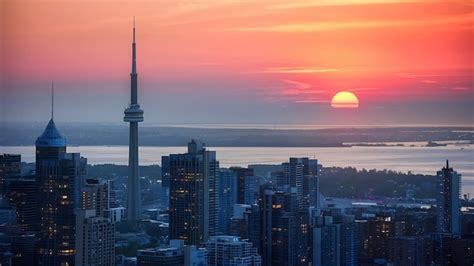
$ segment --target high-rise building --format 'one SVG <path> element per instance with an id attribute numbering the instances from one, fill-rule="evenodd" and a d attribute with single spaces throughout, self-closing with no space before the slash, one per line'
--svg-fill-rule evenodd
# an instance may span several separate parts
<path id="1" fill-rule="evenodd" d="M 224 235 L 220 236 L 212 236 L 209 241 L 205 244 L 208 254 L 208 262 L 210 266 L 227 265 L 256 266 L 261 266 L 261 256 L 257 252 L 256 248 L 252 244 L 251 242 L 243 241 L 238 237 L 234 236 L 227 236 Z"/>
<path id="2" fill-rule="evenodd" d="M 237 204 L 254 204 L 254 196 L 256 188 L 255 185 L 256 184 L 253 170 L 252 168 L 232 167 L 229 169 L 236 174 L 237 178 Z"/>
<path id="3" fill-rule="evenodd" d="M 95 208 L 90 210 L 76 210 L 76 246 L 75 265 L 91 266 L 100 265 L 104 266 L 109 265 L 114 265 L 115 261 L 115 224 L 108 218 L 97 216 Z"/>
<path id="4" fill-rule="evenodd" d="M 20 177 L 21 171 L 20 164 L 21 166 L 21 155 L 13 154 L 0 154 L 0 194 L 5 192 L 5 181 L 7 178 L 16 177 Z"/>
<path id="5" fill-rule="evenodd" d="M 368 248 L 369 244 L 368 235 L 368 221 L 366 220 L 355 220 L 354 222 L 356 231 L 357 243 L 357 264 L 360 265 L 364 265 L 368 263 L 370 263 L 370 261 L 368 257 Z"/>
<path id="6" fill-rule="evenodd" d="M 34 232 L 26 232 L 16 235 L 14 235 L 11 240 L 11 251 L 13 255 L 12 258 L 12 265 L 34 265 L 37 261 L 35 252 L 35 248 L 37 240 L 38 240 Z"/>
<path id="7" fill-rule="evenodd" d="M 301 230 L 300 223 L 300 218 L 297 205 L 296 187 L 286 191 L 274 191 L 270 188 L 264 186 L 261 188 L 260 199 L 259 199 L 261 214 L 261 244 L 260 248 L 263 262 L 263 265 L 298 265 L 308 255 L 300 253 L 299 244 Z"/>
<path id="8" fill-rule="evenodd" d="M 81 190 L 81 208 L 84 210 L 95 210 L 95 215 L 101 217 L 106 217 L 106 212 L 109 208 L 109 190 L 110 192 L 109 182 L 105 180 L 101 180 L 89 178 L 83 183 Z"/>
<path id="9" fill-rule="evenodd" d="M 319 187 L 319 181 L 318 177 L 319 173 L 318 164 L 317 160 L 313 159 L 305 158 L 290 158 L 288 163 L 283 163 L 284 175 L 286 181 L 286 185 L 297 188 L 298 202 L 298 206 L 300 210 L 306 211 L 311 206 L 315 206 L 318 200 L 317 196 Z"/>
<path id="10" fill-rule="evenodd" d="M 437 172 L 439 193 L 437 199 L 437 232 L 457 235 L 461 234 L 460 207 L 461 175 L 459 174 L 450 167 L 448 161 L 446 161 L 446 167 L 443 167 L 442 170 Z"/>
<path id="11" fill-rule="evenodd" d="M 249 215 L 251 212 L 251 207 L 250 205 L 242 204 L 235 204 L 233 207 L 233 213 L 231 219 L 230 218 L 229 231 L 230 235 L 238 236 L 239 237 L 243 239 L 248 239 L 249 237 Z"/>
<path id="12" fill-rule="evenodd" d="M 5 180 L 6 194 L 10 200 L 10 204 L 14 207 L 16 211 L 17 223 L 20 227 L 22 231 L 39 231 L 39 216 L 37 210 L 38 197 L 37 184 L 34 176 L 26 176 L 19 178 L 9 178 Z"/>
<path id="13" fill-rule="evenodd" d="M 313 239 L 312 244 L 312 261 L 313 265 L 330 266 L 334 265 L 335 266 L 341 265 L 341 254 L 340 250 L 341 242 L 340 243 L 341 235 L 340 224 L 333 224 L 333 217 L 329 216 L 315 216 L 314 219 L 312 228 L 313 232 L 312 235 Z"/>
<path id="14" fill-rule="evenodd" d="M 288 162 L 282 164 L 283 171 L 274 173 L 278 188 L 283 189 L 286 187 L 296 187 L 298 196 L 298 205 L 301 210 L 306 211 L 311 206 L 319 208 L 319 166 L 317 160 L 304 157 L 302 158 L 290 158 Z"/>
<path id="15" fill-rule="evenodd" d="M 76 222 L 74 213 L 75 209 L 79 207 L 80 195 L 80 184 L 85 179 L 87 168 L 87 163 L 86 159 L 81 157 L 79 153 L 66 153 L 66 140 L 59 132 L 52 117 L 44 132 L 36 141 L 36 179 L 38 191 L 38 211 L 40 219 L 39 241 L 37 247 L 39 265 L 73 265 L 75 257 L 75 226 Z"/>
<path id="16" fill-rule="evenodd" d="M 11 250 L 11 244 L 7 243 L 0 243 L 0 265 L 12 266 L 12 254 L 10 250 Z"/>
<path id="17" fill-rule="evenodd" d="M 371 263 L 375 260 L 380 259 L 384 260 L 388 259 L 389 243 L 389 238 L 396 237 L 402 235 L 402 227 L 400 222 L 394 221 L 391 217 L 384 214 L 378 214 L 375 219 L 368 220 L 367 225 L 367 234 L 368 238 L 367 247 L 367 258 Z"/>
<path id="18" fill-rule="evenodd" d="M 341 244 L 340 249 L 341 261 L 341 265 L 352 266 L 358 265 L 357 255 L 358 255 L 357 245 L 358 241 L 357 236 L 357 229 L 356 225 L 354 221 L 354 216 L 350 215 L 345 215 L 340 222 L 340 238 L 341 236 L 340 242 Z"/>
<path id="19" fill-rule="evenodd" d="M 331 265 L 334 263 L 341 265 L 358 265 L 357 256 L 357 236 L 357 228 L 353 215 L 344 214 L 343 209 L 335 208 L 326 208 L 320 213 L 313 213 L 312 218 L 310 236 L 311 241 L 310 245 L 311 249 L 310 259 L 313 263 L 313 265 L 319 265 L 318 262 L 326 265 Z"/>
<path id="20" fill-rule="evenodd" d="M 431 252 L 432 250 L 431 244 L 428 238 L 420 236 L 401 236 L 397 237 L 391 238 L 389 240 L 388 252 L 389 250 L 389 261 L 397 265 L 411 266 L 422 265 L 432 265 L 433 255 Z"/>
<path id="21" fill-rule="evenodd" d="M 161 202 L 162 206 L 166 209 L 169 208 L 169 203 L 170 183 L 170 165 L 169 156 L 162 156 L 162 161 L 161 168 L 162 172 L 161 195 Z"/>
<path id="22" fill-rule="evenodd" d="M 224 235 L 229 233 L 229 227 L 231 216 L 232 218 L 234 204 L 236 204 L 237 200 L 237 177 L 236 173 L 228 169 L 220 168 L 218 174 L 218 179 L 217 183 L 219 184 L 218 189 L 218 234 L 224 234 Z"/>
<path id="23" fill-rule="evenodd" d="M 138 82 L 136 64 L 136 54 L 135 31 L 135 23 L 133 29 L 132 56 L 131 85 L 131 102 L 124 112 L 124 122 L 128 122 L 130 126 L 129 133 L 129 171 L 127 187 L 127 220 L 134 221 L 140 220 L 141 216 L 141 199 L 140 194 L 139 171 L 138 142 L 138 123 L 144 121 L 143 115 L 143 111 L 138 103 L 138 95 L 137 91 L 138 87 L 137 82 Z"/>
<path id="24" fill-rule="evenodd" d="M 170 194 L 169 221 L 170 239 L 183 239 L 187 245 L 197 245 L 206 242 L 211 236 L 216 234 L 217 226 L 217 215 L 218 189 L 216 177 L 219 163 L 216 159 L 216 155 L 215 151 L 207 151 L 202 143 L 192 140 L 188 145 L 188 152 L 184 154 L 172 154 L 169 156 L 170 162 Z"/>

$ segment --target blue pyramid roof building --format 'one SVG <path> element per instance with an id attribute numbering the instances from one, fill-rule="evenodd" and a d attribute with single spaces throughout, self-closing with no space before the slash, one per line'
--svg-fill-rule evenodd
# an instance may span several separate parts
<path id="1" fill-rule="evenodd" d="M 66 140 L 61 134 L 57 128 L 55 124 L 53 119 L 51 119 L 48 124 L 41 136 L 37 138 L 36 142 L 36 146 L 39 147 L 65 147 L 66 145 Z"/>

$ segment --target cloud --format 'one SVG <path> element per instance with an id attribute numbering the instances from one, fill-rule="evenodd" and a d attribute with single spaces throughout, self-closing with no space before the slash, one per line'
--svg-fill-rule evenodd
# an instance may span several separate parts
<path id="1" fill-rule="evenodd" d="M 461 86 L 457 86 L 452 88 L 451 89 L 451 90 L 458 91 L 465 91 L 470 90 L 468 89 L 470 88 Z"/>
<path id="2" fill-rule="evenodd" d="M 295 74 L 306 73 L 318 73 L 337 72 L 341 70 L 335 68 L 315 67 L 307 67 L 301 66 L 299 67 L 272 67 L 260 72 L 261 73 L 286 73 L 290 74 L 295 73 Z"/>
<path id="3" fill-rule="evenodd" d="M 359 5 L 382 4 L 387 4 L 410 3 L 418 3 L 422 1 L 412 0 L 315 0 L 311 1 L 304 1 L 288 3 L 278 4 L 274 5 L 273 8 L 281 9 L 304 8 L 316 7 L 325 6 L 342 6 Z M 428 0 L 423 1 L 426 2 L 428 2 Z"/>
<path id="4" fill-rule="evenodd" d="M 287 85 L 281 89 L 275 92 L 269 93 L 268 97 L 264 97 L 264 101 L 273 103 L 277 102 L 308 103 L 325 103 L 329 101 L 323 97 L 318 96 L 327 93 L 323 90 L 315 89 L 314 86 L 308 83 L 294 80 L 284 79 L 280 80 Z"/>
<path id="5" fill-rule="evenodd" d="M 432 80 L 422 80 L 419 82 L 427 84 L 435 84 L 439 82 Z"/>
<path id="6" fill-rule="evenodd" d="M 285 33 L 304 32 L 314 32 L 339 30 L 356 29 L 376 28 L 405 27 L 415 27 L 438 26 L 448 24 L 456 24 L 465 23 L 470 25 L 472 22 L 472 12 L 468 14 L 456 16 L 437 17 L 429 19 L 405 19 L 383 20 L 372 20 L 332 21 L 316 21 L 301 23 L 292 23 L 272 25 L 241 27 L 234 28 L 234 30 L 240 31 L 257 32 L 281 32 Z"/>
<path id="7" fill-rule="evenodd" d="M 329 100 L 319 99 L 303 99 L 301 100 L 296 100 L 295 103 L 327 103 L 331 102 Z"/>

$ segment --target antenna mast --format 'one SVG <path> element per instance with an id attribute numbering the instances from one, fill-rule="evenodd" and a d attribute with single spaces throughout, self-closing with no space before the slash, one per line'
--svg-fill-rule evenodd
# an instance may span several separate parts
<path id="1" fill-rule="evenodd" d="M 52 82 L 51 91 L 51 119 L 54 119 L 54 82 Z"/>

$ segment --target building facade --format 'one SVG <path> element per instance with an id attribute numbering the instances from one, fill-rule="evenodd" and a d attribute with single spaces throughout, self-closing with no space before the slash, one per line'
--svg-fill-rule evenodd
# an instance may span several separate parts
<path id="1" fill-rule="evenodd" d="M 248 266 L 261 266 L 261 258 L 256 249 L 251 243 L 246 241 L 242 241 L 239 237 L 233 236 L 223 236 L 215 236 L 211 237 L 209 241 L 205 244 L 208 254 L 208 262 L 210 266 L 229 266 L 233 265 Z"/>
<path id="2" fill-rule="evenodd" d="M 173 154 L 169 156 L 170 160 L 170 174 L 169 227 L 171 239 L 183 239 L 187 245 L 198 245 L 207 241 L 211 235 L 215 235 L 217 230 L 217 216 L 218 190 L 216 177 L 219 163 L 216 159 L 216 153 L 205 149 L 203 144 L 193 140 L 188 145 L 188 152 L 184 154 Z"/>
<path id="3" fill-rule="evenodd" d="M 39 229 L 39 239 L 37 247 L 38 261 L 38 265 L 73 265 L 75 260 L 75 237 L 76 221 L 74 212 L 79 206 L 81 181 L 85 180 L 87 169 L 87 161 L 77 153 L 66 153 L 66 139 L 59 133 L 52 118 L 42 135 L 36 140 L 36 180 L 38 191 L 38 213 L 40 218 Z"/>
<path id="4" fill-rule="evenodd" d="M 92 266 L 98 265 L 105 266 L 114 265 L 115 261 L 115 224 L 108 218 L 97 216 L 95 208 L 88 210 L 76 210 L 76 248 L 75 265 Z"/>
<path id="5" fill-rule="evenodd" d="M 442 170 L 437 172 L 439 192 L 437 199 L 437 232 L 458 235 L 461 233 L 460 208 L 461 180 L 461 175 L 449 167 L 449 163 L 447 160 L 446 165 Z"/>

